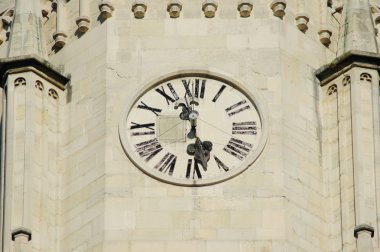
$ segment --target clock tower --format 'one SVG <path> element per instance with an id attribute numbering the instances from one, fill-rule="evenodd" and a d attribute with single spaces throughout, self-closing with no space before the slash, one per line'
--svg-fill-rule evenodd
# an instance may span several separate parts
<path id="1" fill-rule="evenodd" d="M 380 180 L 380 126 L 378 26 L 380 22 L 380 4 L 374 0 L 188 0 L 1 0 L 0 5 L 1 140 L 0 199 L 0 251 L 15 252 L 65 252 L 69 251 L 156 252 L 192 251 L 207 252 L 295 251 L 326 252 L 379 252 Z"/>

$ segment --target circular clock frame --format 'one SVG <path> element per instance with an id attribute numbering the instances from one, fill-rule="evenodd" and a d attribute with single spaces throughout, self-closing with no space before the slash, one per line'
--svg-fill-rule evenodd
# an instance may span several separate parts
<path id="1" fill-rule="evenodd" d="M 268 139 L 269 129 L 268 117 L 263 103 L 256 93 L 254 94 L 238 81 L 224 75 L 206 70 L 183 70 L 168 74 L 147 84 L 136 94 L 130 99 L 129 98 L 119 122 L 119 138 L 124 151 L 131 162 L 144 173 L 149 176 L 160 181 L 174 185 L 192 187 L 206 186 L 220 183 L 233 178 L 247 170 L 247 169 L 253 165 L 263 151 Z M 212 79 L 227 84 L 246 96 L 255 108 L 259 116 L 261 124 L 261 129 L 260 138 L 256 147 L 241 164 L 238 168 L 235 168 L 227 173 L 216 177 L 203 179 L 182 179 L 170 177 L 163 174 L 157 170 L 151 168 L 141 159 L 136 157 L 135 151 L 129 143 L 127 134 L 127 119 L 132 108 L 139 100 L 143 96 L 149 91 L 162 84 L 174 79 L 193 77 Z"/>

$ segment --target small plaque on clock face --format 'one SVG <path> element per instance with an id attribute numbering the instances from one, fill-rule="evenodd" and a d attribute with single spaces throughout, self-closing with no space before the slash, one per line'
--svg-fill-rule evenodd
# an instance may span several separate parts
<path id="1" fill-rule="evenodd" d="M 251 166 L 262 151 L 265 145 L 267 132 L 265 119 L 255 96 L 246 90 L 243 85 L 228 78 L 202 71 L 182 72 L 163 78 L 143 89 L 127 107 L 119 123 L 119 132 L 122 145 L 127 155 L 135 165 L 145 173 L 152 177 L 168 183 L 186 186 L 201 186 L 213 184 L 224 181 L 239 174 Z"/>
<path id="2" fill-rule="evenodd" d="M 180 119 L 178 115 L 163 115 L 161 116 L 157 116 L 157 137 L 160 142 L 182 142 L 186 140 L 186 121 Z"/>

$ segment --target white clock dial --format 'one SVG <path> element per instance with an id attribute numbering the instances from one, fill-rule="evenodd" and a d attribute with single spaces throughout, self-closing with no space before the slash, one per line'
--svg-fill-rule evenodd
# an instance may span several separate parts
<path id="1" fill-rule="evenodd" d="M 264 147 L 266 137 L 263 128 L 265 124 L 255 98 L 232 81 L 209 74 L 197 73 L 183 73 L 162 80 L 144 89 L 134 101 L 128 107 L 119 124 L 119 132 L 122 144 L 128 156 L 143 172 L 159 180 L 179 185 L 192 186 L 208 185 L 223 181 L 240 173 L 254 162 Z"/>

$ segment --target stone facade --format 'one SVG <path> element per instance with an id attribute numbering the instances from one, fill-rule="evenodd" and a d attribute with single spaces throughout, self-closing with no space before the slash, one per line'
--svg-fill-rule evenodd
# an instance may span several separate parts
<path id="1" fill-rule="evenodd" d="M 379 239 L 380 193 L 379 67 L 378 42 L 375 31 L 379 9 L 376 1 L 360 0 L 298 0 L 210 1 L 58 0 L 6 0 L 0 2 L 0 58 L 2 80 L 1 219 L 1 251 L 59 252 L 100 251 L 161 252 L 186 251 L 215 252 L 288 251 L 359 252 L 380 251 Z M 202 187 L 184 187 L 158 181 L 141 172 L 127 156 L 121 145 L 118 128 L 126 106 L 143 88 L 164 76 L 184 71 L 207 71 L 234 79 L 256 96 L 268 123 L 268 136 L 264 150 L 256 161 L 243 173 L 224 182 Z"/>

